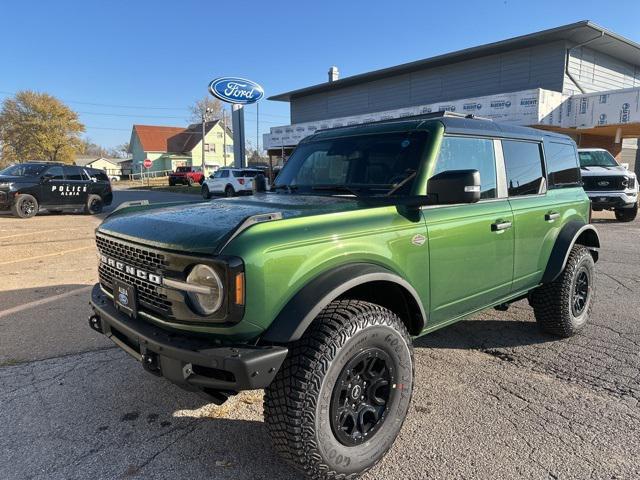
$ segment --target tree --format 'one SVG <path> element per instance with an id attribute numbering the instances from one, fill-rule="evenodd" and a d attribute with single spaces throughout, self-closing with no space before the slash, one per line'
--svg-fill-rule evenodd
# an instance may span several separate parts
<path id="1" fill-rule="evenodd" d="M 109 151 L 104 147 L 99 145 L 92 142 L 90 138 L 85 138 L 80 140 L 80 145 L 78 146 L 77 153 L 87 156 L 104 157 L 109 157 Z"/>
<path id="2" fill-rule="evenodd" d="M 201 99 L 196 101 L 189 107 L 190 115 L 190 123 L 198 123 L 202 122 L 202 117 L 205 113 L 207 121 L 222 119 L 223 115 L 223 103 L 218 99 L 211 96 L 206 96 Z M 211 109 L 209 113 L 207 113 L 207 109 Z"/>
<path id="3" fill-rule="evenodd" d="M 109 154 L 111 157 L 118 158 L 125 158 L 128 156 L 129 150 L 129 142 L 125 142 L 125 143 L 118 145 L 115 147 L 109 149 Z"/>
<path id="4" fill-rule="evenodd" d="M 0 112 L 0 143 L 2 147 L 2 157 L 5 162 L 18 162 L 36 159 L 42 159 L 69 163 L 73 161 L 75 152 L 79 150 L 81 143 L 80 134 L 85 130 L 84 126 L 79 120 L 77 114 L 59 100 L 48 94 L 29 91 L 20 91 L 13 97 L 4 100 Z"/>

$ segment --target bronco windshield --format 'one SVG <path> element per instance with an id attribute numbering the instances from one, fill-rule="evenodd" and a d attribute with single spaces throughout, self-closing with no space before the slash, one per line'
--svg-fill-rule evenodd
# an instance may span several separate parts
<path id="1" fill-rule="evenodd" d="M 410 191 L 424 153 L 427 136 L 427 132 L 400 132 L 384 134 L 360 135 L 313 141 L 299 145 L 295 150 L 276 179 L 275 189 L 290 192 L 319 195 L 353 195 L 358 196 L 407 195 Z"/>
<path id="2" fill-rule="evenodd" d="M 48 165 L 38 164 L 18 164 L 7 167 L 3 170 L 0 170 L 0 175 L 8 176 L 21 177 L 38 176 L 46 169 Z"/>
<path id="3" fill-rule="evenodd" d="M 587 167 L 613 167 L 618 166 L 618 164 L 613 156 L 607 151 L 602 151 L 597 150 L 593 151 L 585 151 L 579 152 L 580 165 L 582 168 Z"/>

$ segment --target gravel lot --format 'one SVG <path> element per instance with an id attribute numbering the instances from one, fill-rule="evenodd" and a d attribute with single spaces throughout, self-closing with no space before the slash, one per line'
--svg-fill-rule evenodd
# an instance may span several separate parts
<path id="1" fill-rule="evenodd" d="M 96 259 L 92 233 L 100 218 L 72 215 L 43 215 L 27 222 L 0 216 L 0 478 L 84 479 L 89 478 L 292 479 L 300 476 L 280 463 L 270 446 L 262 420 L 262 392 L 245 392 L 219 408 L 144 372 L 136 362 L 87 327 L 89 287 L 96 281 Z M 611 214 L 600 214 L 596 220 L 604 246 L 597 267 L 598 294 L 591 324 L 581 335 L 562 341 L 539 333 L 527 302 L 518 302 L 506 312 L 490 311 L 415 341 L 416 385 L 412 407 L 398 441 L 382 462 L 367 475 L 366 479 L 434 478 L 522 478 L 621 479 L 640 478 L 640 220 L 627 225 L 614 222 Z M 117 201 L 148 197 L 152 200 L 194 198 L 175 194 L 116 191 Z"/>

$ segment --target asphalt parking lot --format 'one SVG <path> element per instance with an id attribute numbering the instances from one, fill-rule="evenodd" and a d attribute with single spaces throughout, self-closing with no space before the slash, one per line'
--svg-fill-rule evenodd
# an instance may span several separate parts
<path id="1" fill-rule="evenodd" d="M 41 215 L 27 222 L 0 215 L 0 479 L 83 479 L 90 478 L 291 479 L 300 477 L 281 463 L 271 448 L 262 419 L 262 392 L 247 392 L 218 407 L 144 372 L 139 364 L 87 327 L 89 290 L 97 278 L 93 231 L 101 219 L 79 215 Z M 365 479 L 540 478 L 585 479 L 640 479 L 640 220 L 627 224 L 616 223 L 611 214 L 600 214 L 595 221 L 604 245 L 597 266 L 597 297 L 590 326 L 581 334 L 563 341 L 539 333 L 527 302 L 518 302 L 506 312 L 490 311 L 415 341 L 416 383 L 412 407 L 398 440 L 384 460 L 367 475 Z M 151 200 L 194 198 L 177 194 L 116 191 L 117 201 L 151 196 Z"/>

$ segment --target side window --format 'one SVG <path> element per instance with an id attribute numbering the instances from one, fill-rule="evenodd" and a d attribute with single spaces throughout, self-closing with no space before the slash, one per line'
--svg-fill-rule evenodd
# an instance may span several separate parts
<path id="1" fill-rule="evenodd" d="M 545 185 L 540 144 L 533 142 L 506 140 L 502 142 L 507 177 L 508 195 L 511 197 L 515 196 L 539 194 L 544 192 Z"/>
<path id="2" fill-rule="evenodd" d="M 223 171 L 221 170 L 217 170 L 213 176 L 212 178 L 217 179 L 217 178 L 221 178 L 222 176 Z"/>
<path id="3" fill-rule="evenodd" d="M 64 167 L 66 179 L 68 180 L 77 181 L 81 181 L 85 180 L 82 170 L 78 167 L 71 166 L 69 167 Z"/>
<path id="4" fill-rule="evenodd" d="M 453 137 L 444 137 L 433 175 L 450 170 L 465 170 L 472 169 L 480 171 L 481 189 L 481 198 L 486 199 L 497 198 L 496 169 L 493 140 L 477 138 Z"/>
<path id="5" fill-rule="evenodd" d="M 581 185 L 581 176 L 578 164 L 577 154 L 574 145 L 570 144 L 551 142 L 545 143 L 545 153 L 547 164 L 549 189 L 560 188 L 576 187 Z"/>
<path id="6" fill-rule="evenodd" d="M 235 170 L 233 171 L 232 172 L 233 176 L 237 178 L 244 176 L 242 175 L 242 171 L 239 171 Z"/>
<path id="7" fill-rule="evenodd" d="M 220 176 L 222 178 L 228 178 L 229 176 L 229 170 L 223 170 Z"/>
<path id="8" fill-rule="evenodd" d="M 46 173 L 52 177 L 52 180 L 64 180 L 64 175 L 62 167 L 58 166 L 53 166 L 48 169 Z"/>

